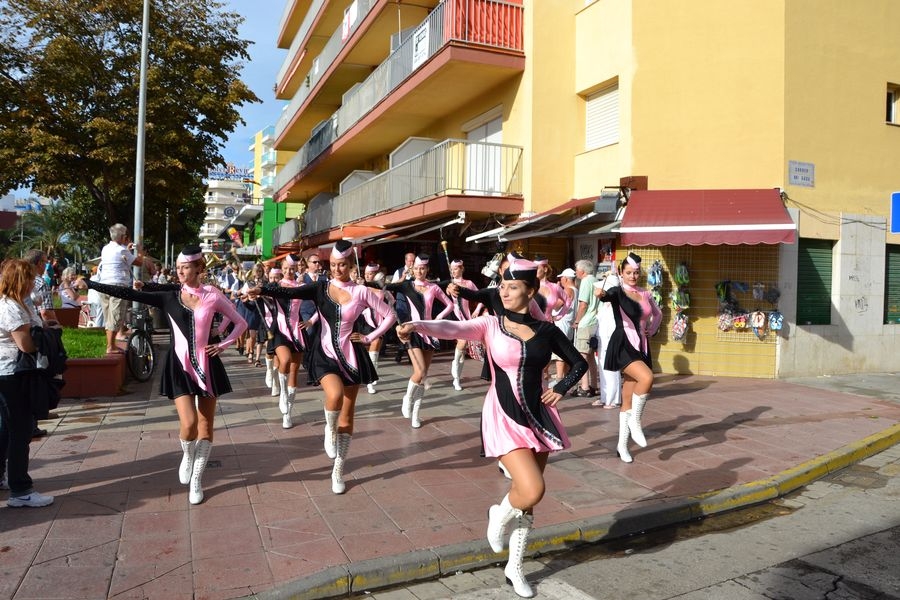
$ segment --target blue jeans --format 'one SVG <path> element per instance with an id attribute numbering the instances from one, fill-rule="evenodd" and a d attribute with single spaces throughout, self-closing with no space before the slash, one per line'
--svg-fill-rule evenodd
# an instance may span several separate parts
<path id="1" fill-rule="evenodd" d="M 28 474 L 29 450 L 34 424 L 33 417 L 20 378 L 14 375 L 0 376 L 0 472 L 5 461 L 7 465 L 7 476 L 11 497 L 26 496 L 33 491 L 33 482 Z"/>

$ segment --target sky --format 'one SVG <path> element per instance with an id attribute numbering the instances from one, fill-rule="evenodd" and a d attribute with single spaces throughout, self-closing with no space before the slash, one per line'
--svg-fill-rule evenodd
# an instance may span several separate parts
<path id="1" fill-rule="evenodd" d="M 239 111 L 246 124 L 237 126 L 226 141 L 221 153 L 226 162 L 239 167 L 248 167 L 253 158 L 248 149 L 255 133 L 276 122 L 285 101 L 275 99 L 273 89 L 278 71 L 287 54 L 287 50 L 276 48 L 276 38 L 282 14 L 288 0 L 224 0 L 226 10 L 242 15 L 245 20 L 239 27 L 240 38 L 255 42 L 249 47 L 250 61 L 244 67 L 240 76 L 262 102 L 242 106 Z M 18 189 L 8 196 L 0 197 L 0 210 L 12 208 L 14 197 L 24 198 L 32 195 L 29 189 Z"/>
<path id="2" fill-rule="evenodd" d="M 227 10 L 243 15 L 245 22 L 239 26 L 240 38 L 255 42 L 249 47 L 250 62 L 245 65 L 240 77 L 263 103 L 246 105 L 240 108 L 241 116 L 247 125 L 239 125 L 230 136 L 221 152 L 226 161 L 238 167 L 248 167 L 253 155 L 247 150 L 255 133 L 276 122 L 285 101 L 275 99 L 273 89 L 277 74 L 288 51 L 276 47 L 276 38 L 282 14 L 288 0 L 225 0 Z"/>

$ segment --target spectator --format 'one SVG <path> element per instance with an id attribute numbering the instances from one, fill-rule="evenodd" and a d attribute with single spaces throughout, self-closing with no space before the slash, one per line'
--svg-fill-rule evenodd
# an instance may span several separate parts
<path id="1" fill-rule="evenodd" d="M 576 332 L 574 342 L 575 347 L 584 357 L 588 365 L 588 369 L 574 395 L 580 397 L 594 397 L 597 393 L 597 364 L 593 354 L 597 348 L 597 313 L 600 299 L 595 296 L 593 285 L 596 280 L 594 276 L 595 267 L 593 261 L 583 259 L 576 262 L 575 271 L 580 282 L 579 288 L 577 309 L 573 324 Z"/>
<path id="2" fill-rule="evenodd" d="M 91 313 L 91 320 L 95 327 L 104 327 L 105 322 L 103 314 L 99 292 L 93 289 L 88 289 L 87 298 Z M 99 275 L 97 267 L 93 267 L 89 280 L 93 282 L 99 282 Z"/>
<path id="3" fill-rule="evenodd" d="M 100 278 L 98 282 L 107 285 L 130 286 L 132 278 L 130 270 L 132 266 L 140 266 L 143 262 L 143 256 L 133 254 L 134 245 L 129 240 L 127 227 L 118 223 L 109 228 L 110 242 L 102 249 L 99 270 Z M 106 353 L 123 353 L 115 345 L 117 333 L 124 338 L 126 331 L 125 316 L 127 307 L 127 303 L 120 298 L 101 293 L 100 298 L 106 330 Z"/>
<path id="4" fill-rule="evenodd" d="M 61 277 L 58 290 L 62 308 L 80 308 L 81 304 L 79 298 L 80 290 L 86 288 L 84 282 L 77 279 L 74 267 L 66 267 L 63 271 Z"/>
<path id="5" fill-rule="evenodd" d="M 43 282 L 43 260 L 36 265 L 31 261 L 13 259 L 6 262 L 0 275 L 0 476 L 8 463 L 8 477 L 1 478 L 9 483 L 10 495 L 6 505 L 12 507 L 43 507 L 53 503 L 53 496 L 39 494 L 34 491 L 32 480 L 28 473 L 29 447 L 33 435 L 34 421 L 30 400 L 26 394 L 21 376 L 15 374 L 17 359 L 20 352 L 33 353 L 36 349 L 30 333 L 32 327 L 42 322 L 29 305 L 28 300 L 36 278 Z"/>

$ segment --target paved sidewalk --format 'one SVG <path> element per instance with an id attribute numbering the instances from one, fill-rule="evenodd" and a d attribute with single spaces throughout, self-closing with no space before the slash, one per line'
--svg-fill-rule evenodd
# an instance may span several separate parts
<path id="1" fill-rule="evenodd" d="M 132 387 L 132 394 L 92 401 L 63 401 L 58 421 L 44 422 L 51 435 L 32 444 L 32 472 L 38 491 L 58 496 L 55 505 L 41 509 L 0 509 L 0 598 L 151 598 L 330 597 L 490 564 L 506 558 L 491 553 L 484 538 L 487 507 L 505 494 L 507 487 L 494 462 L 479 457 L 478 425 L 485 382 L 479 381 L 480 363 L 466 361 L 463 393 L 449 386 L 449 354 L 438 355 L 432 367 L 433 388 L 425 395 L 421 429 L 414 431 L 398 413 L 410 368 L 384 359 L 378 394 L 359 393 L 355 431 L 346 468 L 347 494 L 335 497 L 330 490 L 331 463 L 322 450 L 323 415 L 318 390 L 300 387 L 292 430 L 283 430 L 276 402 L 263 387 L 262 373 L 231 350 L 225 358 L 236 391 L 220 400 L 216 437 L 204 482 L 206 501 L 191 507 L 176 475 L 180 457 L 175 410 L 156 394 L 157 384 Z M 546 551 L 587 540 L 599 540 L 762 500 L 795 488 L 900 441 L 900 405 L 889 394 L 880 398 L 834 391 L 850 378 L 803 382 L 660 376 L 644 415 L 649 448 L 631 447 L 635 462 L 627 466 L 616 457 L 617 412 L 591 408 L 585 399 L 566 398 L 561 411 L 574 447 L 550 458 L 547 496 L 538 507 L 531 551 Z M 895 379 L 884 377 L 885 395 Z"/>

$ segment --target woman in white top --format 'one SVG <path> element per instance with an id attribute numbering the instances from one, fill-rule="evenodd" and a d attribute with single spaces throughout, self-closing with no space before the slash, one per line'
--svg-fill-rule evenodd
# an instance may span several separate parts
<path id="1" fill-rule="evenodd" d="M 58 289 L 62 308 L 80 308 L 81 304 L 79 298 L 80 289 L 86 289 L 84 282 L 77 279 L 74 267 L 68 267 L 63 270 L 61 277 L 60 284 Z"/>
<path id="2" fill-rule="evenodd" d="M 558 275 L 558 283 L 563 289 L 568 299 L 569 306 L 574 306 L 576 301 L 578 292 L 577 281 L 575 271 L 571 268 L 566 268 Z M 563 314 L 560 318 L 555 320 L 555 324 L 566 336 L 571 341 L 573 341 L 575 332 L 573 325 L 576 310 L 569 310 Z M 554 355 L 556 370 L 555 382 L 562 381 L 567 373 L 568 367 L 567 363 L 559 357 Z"/>
<path id="3" fill-rule="evenodd" d="M 6 464 L 8 469 L 8 477 L 3 477 L 11 492 L 6 504 L 10 507 L 42 507 L 53 503 L 54 497 L 34 492 L 32 480 L 28 473 L 29 449 L 34 424 L 31 405 L 21 375 L 15 374 L 19 352 L 32 353 L 36 351 L 31 335 L 31 326 L 41 326 L 41 319 L 27 307 L 25 300 L 31 293 L 35 279 L 32 265 L 24 260 L 12 259 L 5 263 L 0 274 L 0 476 Z"/>

